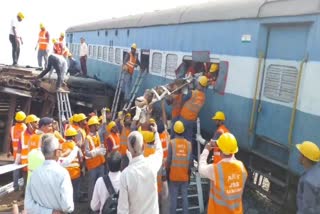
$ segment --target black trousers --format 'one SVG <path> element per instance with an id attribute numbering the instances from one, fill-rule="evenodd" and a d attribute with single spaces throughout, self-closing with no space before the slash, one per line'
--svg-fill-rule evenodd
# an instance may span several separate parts
<path id="1" fill-rule="evenodd" d="M 57 74 L 57 78 L 56 87 L 57 89 L 61 87 L 62 83 L 61 70 L 61 64 L 59 58 L 53 55 L 50 55 L 48 59 L 48 63 L 47 68 L 40 73 L 37 78 L 41 78 L 45 76 L 52 68 L 54 68 Z"/>
<path id="2" fill-rule="evenodd" d="M 16 41 L 18 40 L 16 40 L 14 35 L 10 34 L 9 37 L 9 39 L 12 45 L 12 53 L 13 65 L 16 65 L 18 62 L 19 57 L 20 53 L 20 46 L 19 42 Z"/>

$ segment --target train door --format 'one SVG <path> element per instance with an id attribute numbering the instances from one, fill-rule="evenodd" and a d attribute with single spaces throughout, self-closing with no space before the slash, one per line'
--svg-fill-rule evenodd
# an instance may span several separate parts
<path id="1" fill-rule="evenodd" d="M 293 25 L 279 25 L 267 27 L 268 32 L 267 36 L 265 60 L 260 92 L 260 98 L 258 106 L 255 134 L 255 141 L 254 148 L 258 150 L 260 154 L 263 154 L 270 159 L 286 166 L 288 164 L 289 154 L 288 136 L 292 112 L 296 93 L 298 77 L 300 70 L 300 65 L 306 54 L 307 41 L 309 29 L 309 25 L 305 24 L 297 24 Z"/>
<path id="2" fill-rule="evenodd" d="M 142 49 L 141 52 L 140 63 L 141 61 L 141 68 L 148 72 L 149 71 L 150 55 L 150 50 L 144 49 Z"/>

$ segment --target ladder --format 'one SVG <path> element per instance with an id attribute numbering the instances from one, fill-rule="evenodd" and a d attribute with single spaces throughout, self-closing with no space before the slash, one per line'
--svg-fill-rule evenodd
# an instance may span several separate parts
<path id="1" fill-rule="evenodd" d="M 118 106 L 120 96 L 124 78 L 124 72 L 121 67 L 119 78 L 117 84 L 115 93 L 111 109 L 112 120 L 114 120 L 115 119 Z"/>
<path id="2" fill-rule="evenodd" d="M 57 98 L 58 112 L 59 124 L 60 132 L 63 133 L 64 131 L 63 124 L 62 122 L 67 119 L 71 118 L 72 114 L 71 110 L 71 106 L 69 100 L 69 92 L 66 91 L 62 92 L 58 92 L 57 90 L 56 95 L 57 93 Z"/>
<path id="3" fill-rule="evenodd" d="M 133 86 L 129 95 L 129 101 L 124 105 L 123 110 L 124 111 L 126 111 L 131 108 L 131 106 L 139 89 L 146 74 L 147 74 L 146 69 L 142 70 L 140 70 L 138 77 L 136 79 L 134 86 Z"/>

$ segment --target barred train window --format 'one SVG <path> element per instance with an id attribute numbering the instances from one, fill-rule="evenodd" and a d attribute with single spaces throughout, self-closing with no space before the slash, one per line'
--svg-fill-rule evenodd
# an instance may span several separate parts
<path id="1" fill-rule="evenodd" d="M 102 47 L 100 46 L 98 46 L 98 53 L 97 57 L 98 59 L 102 59 Z"/>
<path id="2" fill-rule="evenodd" d="M 166 71 L 165 69 L 166 75 L 175 77 L 175 69 L 177 68 L 177 64 L 178 56 L 175 54 L 168 54 L 166 57 Z"/>
<path id="3" fill-rule="evenodd" d="M 155 73 L 159 73 L 161 72 L 162 58 L 162 54 L 160 53 L 155 52 L 154 54 L 153 52 L 152 59 L 152 64 L 151 71 Z"/>
<path id="4" fill-rule="evenodd" d="M 296 67 L 292 66 L 289 66 L 272 64 L 268 66 L 265 79 L 264 90 L 264 96 L 270 99 L 288 103 L 293 102 L 295 96 L 297 79 L 298 75 L 298 71 Z"/>
<path id="5" fill-rule="evenodd" d="M 109 47 L 108 56 L 108 61 L 112 63 L 114 62 L 114 49 L 111 47 Z"/>
<path id="6" fill-rule="evenodd" d="M 116 64 L 120 64 L 121 62 L 121 49 L 120 48 L 116 48 L 115 51 L 115 62 Z"/>
<path id="7" fill-rule="evenodd" d="M 89 57 L 92 57 L 93 55 L 93 50 L 92 45 L 89 45 Z"/>
<path id="8" fill-rule="evenodd" d="M 97 46 L 95 46 L 97 45 L 93 46 L 93 58 L 96 59 L 97 57 Z"/>
<path id="9" fill-rule="evenodd" d="M 102 57 L 103 61 L 107 61 L 107 54 L 108 50 L 107 47 L 103 47 L 103 56 Z"/>

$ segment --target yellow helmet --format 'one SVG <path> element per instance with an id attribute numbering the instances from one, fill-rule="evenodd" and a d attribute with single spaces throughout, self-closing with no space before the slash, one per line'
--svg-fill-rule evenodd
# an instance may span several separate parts
<path id="1" fill-rule="evenodd" d="M 155 119 L 151 118 L 149 119 L 149 123 L 156 123 Z"/>
<path id="2" fill-rule="evenodd" d="M 71 127 L 67 129 L 65 135 L 65 136 L 70 137 L 76 136 L 78 134 L 77 130 L 72 127 Z"/>
<path id="3" fill-rule="evenodd" d="M 52 40 L 53 45 L 54 44 L 58 42 L 57 41 L 54 37 Z"/>
<path id="4" fill-rule="evenodd" d="M 151 143 L 155 141 L 155 136 L 154 132 L 150 131 L 140 131 L 141 135 L 142 134 L 144 142 L 148 144 L 149 143 Z"/>
<path id="5" fill-rule="evenodd" d="M 21 122 L 25 120 L 26 118 L 26 114 L 22 111 L 20 111 L 16 113 L 15 118 L 16 121 Z"/>
<path id="6" fill-rule="evenodd" d="M 200 76 L 198 80 L 199 84 L 204 87 L 206 87 L 208 83 L 208 78 L 205 76 Z"/>
<path id="7" fill-rule="evenodd" d="M 40 29 L 45 28 L 45 27 L 43 23 L 40 23 Z"/>
<path id="8" fill-rule="evenodd" d="M 107 132 L 109 132 L 110 133 L 112 128 L 116 127 L 116 123 L 113 121 L 109 122 L 109 124 L 107 126 Z"/>
<path id="9" fill-rule="evenodd" d="M 95 125 L 99 125 L 100 123 L 98 117 L 94 117 L 94 116 L 90 118 L 88 122 L 88 126 Z"/>
<path id="10" fill-rule="evenodd" d="M 214 116 L 213 115 L 212 120 L 218 120 L 225 121 L 225 116 L 224 112 L 220 111 L 216 112 Z"/>
<path id="11" fill-rule="evenodd" d="M 319 162 L 320 160 L 320 152 L 319 147 L 314 143 L 309 141 L 305 141 L 301 144 L 297 144 L 296 147 L 300 152 L 301 154 L 310 160 L 315 162 Z"/>
<path id="12" fill-rule="evenodd" d="M 39 118 L 35 115 L 33 114 L 31 114 L 27 116 L 25 120 L 25 123 L 27 123 L 37 122 L 41 119 Z"/>
<path id="13" fill-rule="evenodd" d="M 132 47 L 130 48 L 137 49 L 137 47 L 136 43 L 134 43 L 130 46 Z"/>
<path id="14" fill-rule="evenodd" d="M 176 121 L 174 125 L 174 132 L 179 133 L 177 134 L 182 134 L 185 130 L 184 125 L 181 121 Z"/>
<path id="15" fill-rule="evenodd" d="M 132 117 L 130 113 L 127 113 L 125 116 L 125 118 L 129 117 L 130 119 Z"/>
<path id="16" fill-rule="evenodd" d="M 65 35 L 64 31 L 63 33 L 62 31 L 60 34 L 60 37 L 64 37 Z"/>
<path id="17" fill-rule="evenodd" d="M 106 108 L 106 112 L 108 113 L 111 112 L 110 108 Z"/>
<path id="18" fill-rule="evenodd" d="M 17 15 L 19 18 L 23 20 L 25 17 L 23 13 L 21 12 L 20 11 Z"/>
<path id="19" fill-rule="evenodd" d="M 82 113 L 78 114 L 77 113 L 73 119 L 75 122 L 79 122 L 84 120 L 87 119 L 86 115 Z"/>
<path id="20" fill-rule="evenodd" d="M 238 152 L 238 147 L 236 138 L 230 133 L 223 133 L 216 142 L 220 150 L 226 155 L 234 154 Z"/>
<path id="21" fill-rule="evenodd" d="M 218 72 L 218 64 L 214 63 L 212 63 L 210 67 L 210 70 L 208 70 L 212 73 L 216 72 L 217 70 Z"/>

